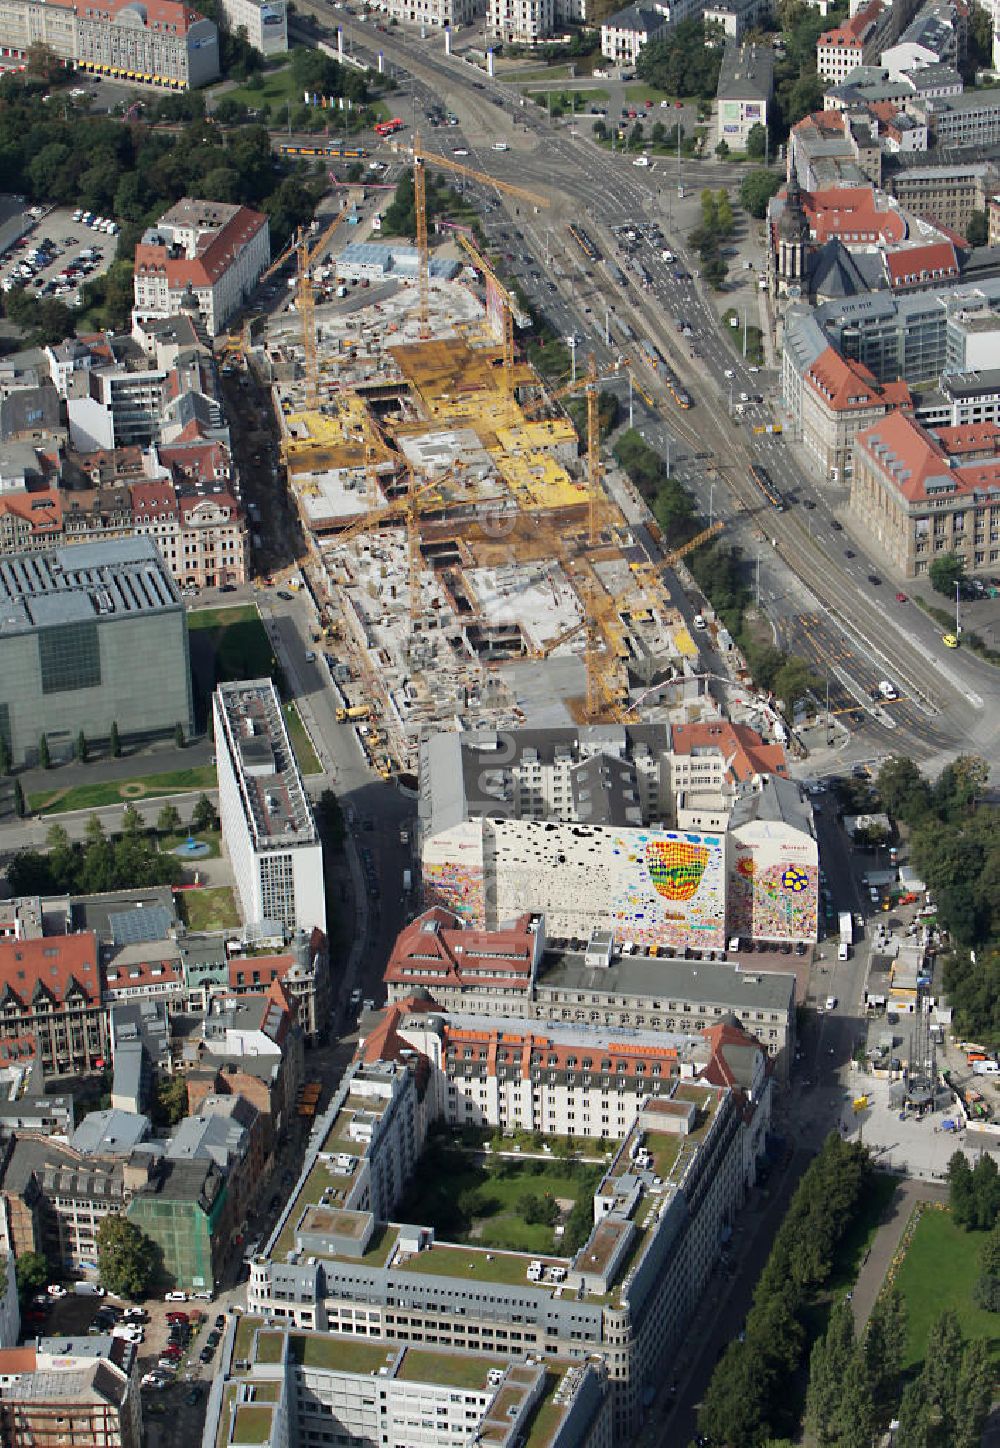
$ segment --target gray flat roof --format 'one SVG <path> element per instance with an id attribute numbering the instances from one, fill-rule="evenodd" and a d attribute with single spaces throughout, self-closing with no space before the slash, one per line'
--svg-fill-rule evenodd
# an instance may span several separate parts
<path id="1" fill-rule="evenodd" d="M 1000 367 L 960 373 L 946 373 L 941 375 L 940 388 L 944 394 L 951 397 L 962 397 L 975 396 L 979 394 L 1000 391 Z"/>
<path id="2" fill-rule="evenodd" d="M 762 972 L 727 962 L 688 961 L 640 956 L 623 957 L 609 967 L 585 967 L 583 954 L 575 952 L 545 955 L 537 983 L 537 989 L 580 990 L 641 997 L 695 1001 L 729 1010 L 756 1009 L 787 1012 L 793 1007 L 796 979 L 792 973 Z"/>
<path id="3" fill-rule="evenodd" d="M 150 538 L 136 537 L 53 549 L 45 552 L 16 554 L 0 559 L 0 635 L 14 635 L 53 625 L 97 620 L 105 621 L 182 609 L 180 597 L 155 543 Z"/>

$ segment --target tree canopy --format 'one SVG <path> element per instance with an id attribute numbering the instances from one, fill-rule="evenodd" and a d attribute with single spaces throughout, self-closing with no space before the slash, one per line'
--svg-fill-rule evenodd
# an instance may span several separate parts
<path id="1" fill-rule="evenodd" d="M 719 27 L 696 18 L 680 21 L 667 35 L 649 42 L 640 52 L 636 65 L 636 73 L 641 79 L 673 96 L 712 99 L 716 94 L 723 53 L 723 38 Z"/>
<path id="2" fill-rule="evenodd" d="M 96 815 L 91 817 L 84 841 L 71 841 L 64 827 L 58 823 L 50 827 L 46 840 L 47 853 L 28 850 L 19 852 L 10 863 L 7 877 L 16 894 L 85 894 L 178 883 L 182 874 L 181 862 L 173 855 L 157 851 L 153 842 L 129 823 L 129 816 L 123 817 L 123 833 L 114 840 L 108 838 Z"/>
<path id="3" fill-rule="evenodd" d="M 144 1297 L 156 1276 L 159 1264 L 159 1253 L 155 1243 L 133 1222 L 123 1215 L 112 1213 L 104 1217 L 99 1224 L 96 1235 L 99 1271 L 102 1283 L 107 1290 L 118 1296 L 135 1299 Z"/>

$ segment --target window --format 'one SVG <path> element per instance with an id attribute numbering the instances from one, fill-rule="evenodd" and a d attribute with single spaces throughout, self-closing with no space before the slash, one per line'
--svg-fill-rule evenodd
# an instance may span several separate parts
<path id="1" fill-rule="evenodd" d="M 39 661 L 43 694 L 98 687 L 102 681 L 97 622 L 87 621 L 82 623 L 66 624 L 41 630 L 38 635 Z"/>

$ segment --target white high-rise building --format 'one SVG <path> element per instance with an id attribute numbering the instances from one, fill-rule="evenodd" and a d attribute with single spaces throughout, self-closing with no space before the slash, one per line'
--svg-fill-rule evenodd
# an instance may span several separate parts
<path id="1" fill-rule="evenodd" d="M 284 723 L 277 694 L 269 678 L 221 684 L 213 697 L 219 795 L 219 808 L 224 845 L 230 857 L 245 923 L 280 922 L 289 931 L 326 928 L 325 892 L 321 843 Z"/>

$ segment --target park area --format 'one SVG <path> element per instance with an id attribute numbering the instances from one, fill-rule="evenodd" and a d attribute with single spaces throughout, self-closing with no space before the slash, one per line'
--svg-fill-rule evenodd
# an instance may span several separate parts
<path id="1" fill-rule="evenodd" d="M 955 1311 L 965 1339 L 980 1338 L 987 1340 L 994 1361 L 1000 1354 L 1000 1330 L 997 1315 L 978 1307 L 973 1296 L 973 1290 L 982 1270 L 979 1261 L 986 1234 L 980 1231 L 968 1231 L 957 1224 L 950 1211 L 926 1208 L 917 1223 L 895 1278 L 895 1283 L 907 1303 L 908 1341 L 903 1366 L 912 1367 L 923 1361 L 928 1335 L 932 1323 L 945 1309 Z"/>
<path id="2" fill-rule="evenodd" d="M 31 793 L 28 798 L 28 805 L 33 814 L 50 815 L 122 804 L 137 804 L 151 799 L 197 792 L 214 788 L 216 784 L 216 771 L 214 765 L 204 765 L 182 770 L 151 774 L 126 780 L 95 782 L 72 787 L 44 790 Z"/>
<path id="3" fill-rule="evenodd" d="M 255 604 L 194 610 L 187 614 L 196 716 L 200 727 L 205 727 L 212 691 L 219 682 L 275 676 L 276 664 L 271 643 Z"/>
<path id="4" fill-rule="evenodd" d="M 425 1152 L 414 1183 L 401 1209 L 402 1219 L 432 1226 L 438 1239 L 496 1249 L 568 1256 L 577 1250 L 587 1238 L 592 1224 L 592 1198 L 605 1168 L 570 1157 L 498 1155 L 461 1147 L 450 1139 L 433 1141 Z"/>

